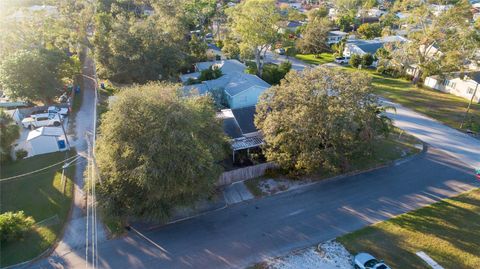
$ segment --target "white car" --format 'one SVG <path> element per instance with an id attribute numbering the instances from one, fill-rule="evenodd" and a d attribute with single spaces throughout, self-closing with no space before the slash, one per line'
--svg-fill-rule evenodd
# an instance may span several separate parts
<path id="1" fill-rule="evenodd" d="M 54 106 L 49 106 L 47 112 L 50 113 L 57 113 L 64 117 L 66 117 L 67 116 L 69 112 L 67 108 L 62 108 Z"/>
<path id="2" fill-rule="evenodd" d="M 371 255 L 367 253 L 358 253 L 360 254 L 355 255 L 353 262 L 354 264 L 354 268 L 357 269 L 392 269 L 386 265 L 382 260 L 378 260 Z"/>
<path id="3" fill-rule="evenodd" d="M 335 63 L 342 64 L 348 64 L 350 59 L 350 57 L 336 57 L 335 59 Z"/>
<path id="4" fill-rule="evenodd" d="M 23 119 L 22 122 L 23 127 L 26 128 L 31 129 L 46 126 L 60 126 L 61 124 L 61 118 L 60 114 L 56 113 L 42 113 L 44 114 L 40 114 L 32 115 L 29 117 Z"/>

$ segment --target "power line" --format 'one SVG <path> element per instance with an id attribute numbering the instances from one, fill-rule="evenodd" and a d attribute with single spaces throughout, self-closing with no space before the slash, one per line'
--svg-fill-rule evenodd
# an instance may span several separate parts
<path id="1" fill-rule="evenodd" d="M 1 182 L 18 178 L 30 175 L 38 172 L 43 171 L 50 168 L 66 162 L 80 155 L 77 154 L 73 156 L 59 162 L 42 168 L 29 172 L 22 174 L 5 178 L 1 179 L 0 178 L 0 182 Z"/>

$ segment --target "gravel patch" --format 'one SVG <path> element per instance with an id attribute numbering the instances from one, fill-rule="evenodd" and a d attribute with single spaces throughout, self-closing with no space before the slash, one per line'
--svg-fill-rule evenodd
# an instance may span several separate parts
<path id="1" fill-rule="evenodd" d="M 320 244 L 318 247 L 312 247 L 294 252 L 286 256 L 276 258 L 266 261 L 267 268 L 270 269 L 352 269 L 352 255 L 339 243 L 335 241 L 328 241 Z"/>

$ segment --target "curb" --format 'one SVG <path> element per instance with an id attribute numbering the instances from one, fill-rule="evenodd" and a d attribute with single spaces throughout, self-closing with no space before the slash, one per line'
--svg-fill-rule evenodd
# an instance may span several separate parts
<path id="1" fill-rule="evenodd" d="M 273 196 L 286 193 L 291 192 L 307 187 L 317 184 L 329 182 L 342 179 L 348 177 L 355 176 L 361 174 L 370 172 L 384 168 L 392 166 L 396 166 L 413 160 L 425 154 L 428 149 L 428 144 L 422 141 L 422 150 L 419 152 L 410 156 L 403 158 L 401 158 L 381 164 L 377 166 L 363 170 L 357 170 L 331 177 L 313 181 L 305 184 L 298 185 L 298 188 L 288 189 L 284 191 L 280 191 L 273 194 L 257 197 L 252 198 L 254 199 L 246 200 L 239 203 L 246 202 L 252 200 L 256 200 Z M 245 181 L 239 181 L 244 182 Z"/>
<path id="2" fill-rule="evenodd" d="M 373 171 L 381 169 L 387 167 L 392 166 L 396 166 L 413 160 L 420 156 L 425 154 L 428 149 L 428 144 L 422 142 L 422 151 L 407 157 L 391 161 L 375 167 L 364 170 L 358 170 L 339 175 L 333 177 L 327 178 L 301 185 L 297 188 L 278 192 L 273 194 L 247 200 L 237 203 L 229 205 L 226 201 L 224 196 L 224 206 L 216 209 L 207 211 L 191 216 L 171 221 L 167 223 L 154 226 L 150 228 L 146 229 L 146 231 L 150 231 L 172 224 L 186 220 L 198 217 L 214 212 L 219 211 L 231 206 L 248 202 L 252 200 L 256 200 L 290 192 L 306 187 L 316 184 L 338 180 L 348 177 Z M 236 183 L 241 182 L 243 183 L 245 180 L 236 182 Z"/>

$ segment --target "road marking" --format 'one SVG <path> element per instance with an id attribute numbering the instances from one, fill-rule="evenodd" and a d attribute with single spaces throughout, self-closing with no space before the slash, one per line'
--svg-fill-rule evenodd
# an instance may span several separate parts
<path id="1" fill-rule="evenodd" d="M 418 256 L 428 264 L 431 268 L 436 269 L 445 269 L 437 263 L 430 257 L 424 252 L 422 251 L 419 252 L 417 252 L 416 255 Z"/>

